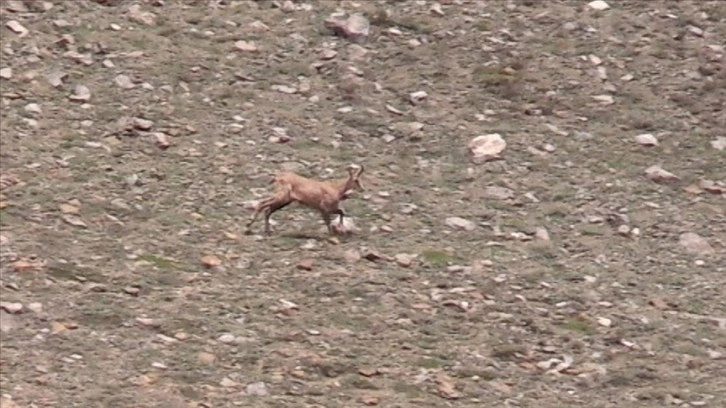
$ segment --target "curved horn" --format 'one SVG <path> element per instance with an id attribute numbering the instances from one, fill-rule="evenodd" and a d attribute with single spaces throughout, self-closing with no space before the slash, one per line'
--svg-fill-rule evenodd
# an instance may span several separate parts
<path id="1" fill-rule="evenodd" d="M 359 169 L 356 175 L 356 176 L 360 176 L 363 172 L 364 171 L 364 167 L 361 163 L 359 166 Z"/>

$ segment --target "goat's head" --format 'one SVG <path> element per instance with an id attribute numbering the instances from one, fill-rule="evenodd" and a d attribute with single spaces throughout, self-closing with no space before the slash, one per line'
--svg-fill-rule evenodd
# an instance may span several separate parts
<path id="1" fill-rule="evenodd" d="M 354 166 L 349 166 L 348 169 L 349 176 L 345 183 L 344 190 L 344 196 L 346 199 L 351 191 L 363 191 L 365 190 L 361 183 L 360 177 L 364 170 L 363 164 L 356 167 Z"/>

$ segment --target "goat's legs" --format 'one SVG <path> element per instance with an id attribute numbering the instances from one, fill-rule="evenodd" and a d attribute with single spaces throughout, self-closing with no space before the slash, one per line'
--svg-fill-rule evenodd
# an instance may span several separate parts
<path id="1" fill-rule="evenodd" d="M 332 234 L 334 232 L 331 223 L 331 214 L 325 211 L 320 211 L 321 215 L 324 222 L 327 228 L 328 232 Z"/>
<path id="2" fill-rule="evenodd" d="M 286 207 L 292 203 L 292 201 L 288 201 L 286 202 L 279 202 L 273 203 L 266 208 L 265 213 L 265 233 L 270 235 L 270 222 L 269 224 L 270 217 L 273 213 L 282 209 Z"/>
<path id="3" fill-rule="evenodd" d="M 292 202 L 288 194 L 281 196 L 278 194 L 263 200 L 258 204 L 256 209 L 247 225 L 248 230 L 258 217 L 260 213 L 265 212 L 265 230 L 268 234 L 270 230 L 269 225 L 269 219 L 271 214 L 283 208 Z"/>
<path id="4" fill-rule="evenodd" d="M 265 212 L 267 208 L 276 201 L 277 197 L 273 196 L 263 200 L 258 203 L 254 212 L 250 220 L 247 224 L 248 228 L 254 223 L 259 215 L 264 209 Z"/>
<path id="5" fill-rule="evenodd" d="M 256 208 L 251 218 L 245 226 L 249 229 L 251 226 L 256 220 L 259 214 L 267 207 L 264 203 L 265 202 L 261 202 Z"/>
<path id="6" fill-rule="evenodd" d="M 335 234 L 339 232 L 334 229 L 332 219 L 332 215 L 337 215 L 341 218 L 339 218 L 338 226 L 341 227 L 343 226 L 343 218 L 345 214 L 343 210 L 338 208 L 333 211 L 329 213 L 327 212 L 321 211 L 321 214 L 329 233 L 331 234 Z"/>
<path id="7" fill-rule="evenodd" d="M 341 226 L 341 228 L 344 224 L 344 222 L 343 220 L 345 216 L 345 213 L 343 209 L 339 208 L 332 213 L 339 216 L 339 226 Z"/>

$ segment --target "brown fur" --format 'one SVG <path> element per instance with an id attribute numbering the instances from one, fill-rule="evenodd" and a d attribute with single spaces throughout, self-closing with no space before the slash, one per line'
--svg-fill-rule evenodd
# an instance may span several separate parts
<path id="1" fill-rule="evenodd" d="M 363 190 L 360 180 L 360 176 L 365 169 L 361 166 L 356 172 L 353 168 L 348 168 L 349 176 L 345 179 L 334 181 L 320 181 L 307 178 L 291 172 L 280 172 L 271 180 L 271 184 L 275 184 L 275 192 L 269 197 L 261 201 L 257 206 L 251 220 L 247 223 L 248 228 L 254 223 L 260 213 L 264 211 L 265 221 L 265 233 L 270 234 L 269 218 L 272 214 L 293 203 L 299 203 L 305 206 L 319 211 L 330 233 L 334 232 L 331 221 L 333 215 L 340 215 L 339 225 L 342 226 L 345 213 L 339 206 L 340 202 L 348 198 L 350 190 Z"/>

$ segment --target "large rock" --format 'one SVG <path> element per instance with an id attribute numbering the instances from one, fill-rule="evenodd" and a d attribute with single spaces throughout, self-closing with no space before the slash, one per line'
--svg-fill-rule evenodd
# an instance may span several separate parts
<path id="1" fill-rule="evenodd" d="M 687 232 L 680 235 L 679 240 L 680 245 L 688 252 L 697 255 L 710 255 L 715 253 L 714 249 L 711 246 L 706 240 L 697 234 L 692 232 Z"/>
<path id="2" fill-rule="evenodd" d="M 500 134 L 495 133 L 478 136 L 471 140 L 468 145 L 468 148 L 472 155 L 473 162 L 478 164 L 488 161 L 499 159 L 501 153 L 506 149 L 506 143 Z"/>
<path id="3" fill-rule="evenodd" d="M 460 217 L 449 217 L 445 219 L 445 224 L 449 227 L 455 229 L 468 231 L 472 231 L 476 228 L 476 224 L 473 222 Z"/>
<path id="4" fill-rule="evenodd" d="M 357 13 L 349 16 L 347 18 L 340 14 L 335 13 L 329 16 L 325 21 L 325 26 L 328 28 L 333 30 L 336 34 L 355 42 L 362 42 L 366 40 L 370 33 L 370 22 L 362 15 Z"/>

